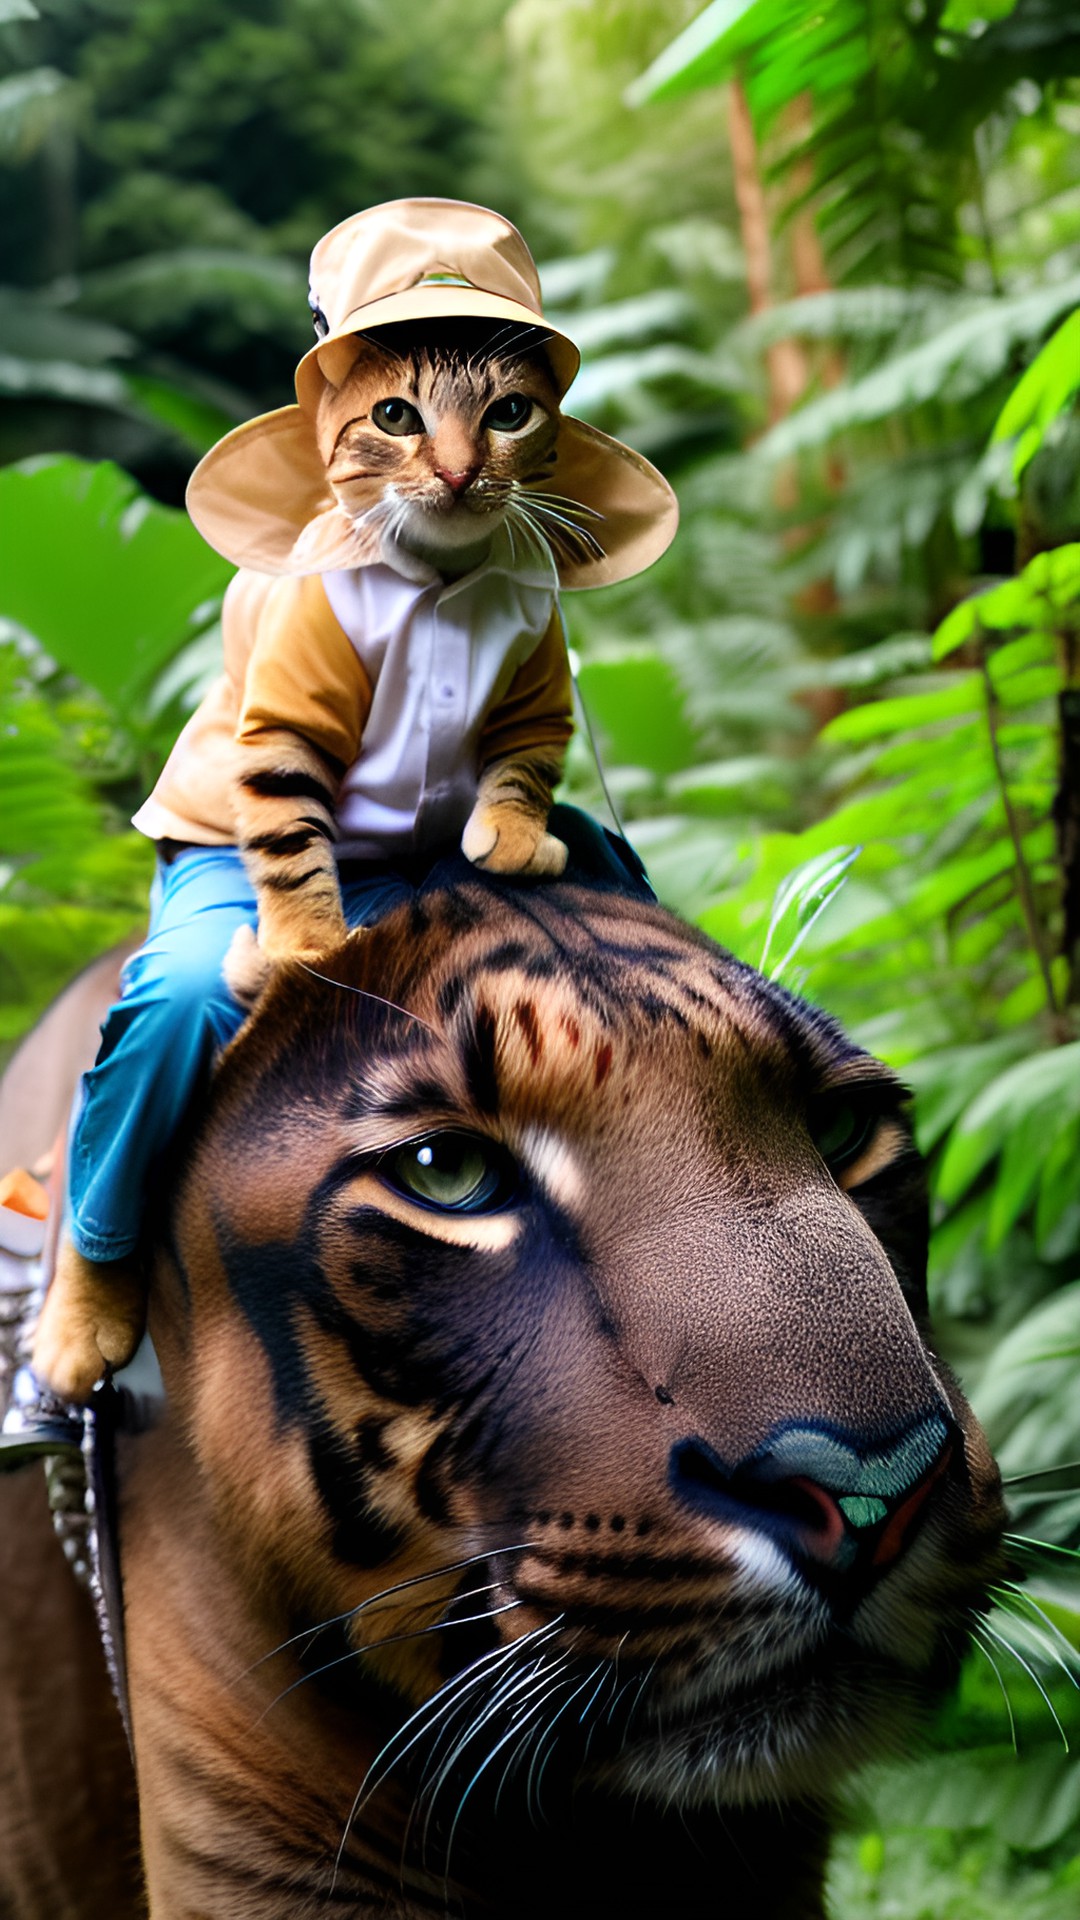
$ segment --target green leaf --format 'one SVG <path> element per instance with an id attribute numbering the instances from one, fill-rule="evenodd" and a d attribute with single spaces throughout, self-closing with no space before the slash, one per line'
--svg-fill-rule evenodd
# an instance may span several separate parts
<path id="1" fill-rule="evenodd" d="M 1049 427 L 1066 408 L 1080 389 L 1080 314 L 1080 309 L 1070 315 L 1055 332 L 1014 388 L 995 425 L 992 437 L 995 441 L 1017 439 L 1013 460 L 1013 473 L 1017 479 L 1043 441 Z"/>
<path id="2" fill-rule="evenodd" d="M 14 398 L 44 396 L 84 405 L 95 405 L 120 411 L 131 411 L 131 393 L 125 376 L 113 370 L 72 362 L 19 357 L 0 353 L 0 391 Z"/>
<path id="3" fill-rule="evenodd" d="M 626 299 L 593 304 L 587 311 L 566 316 L 564 322 L 583 356 L 592 356 L 609 352 L 613 347 L 640 343 L 651 335 L 676 333 L 684 326 L 693 309 L 686 293 L 677 288 L 659 288 Z M 552 324 L 560 324 L 557 313 L 546 309 Z"/>
<path id="4" fill-rule="evenodd" d="M 951 612 L 935 633 L 933 646 L 934 658 L 939 660 L 979 634 L 980 629 L 1003 630 L 1025 627 L 1055 627 L 1063 623 L 1075 628 L 1080 622 L 1080 543 L 1070 543 L 1036 555 L 1016 578 L 967 599 Z"/>
<path id="5" fill-rule="evenodd" d="M 42 67 L 0 78 L 0 159 L 19 161 L 28 158 L 38 147 L 56 122 L 66 112 L 71 86 L 67 76 L 52 67 Z"/>
<path id="6" fill-rule="evenodd" d="M 1080 276 L 1074 275 L 1056 287 L 972 304 L 966 298 L 957 317 L 924 341 L 892 357 L 866 375 L 835 388 L 793 412 L 765 435 L 755 450 L 757 457 L 772 462 L 783 460 L 804 449 L 826 445 L 839 434 L 929 402 L 963 401 L 982 391 L 1002 372 L 1016 343 L 1038 336 L 1062 311 L 1080 301 Z"/>
<path id="7" fill-rule="evenodd" d="M 923 917 L 933 917 L 947 913 L 971 900 L 994 879 L 1003 874 L 1011 874 L 1015 864 L 1015 852 L 1010 840 L 1003 837 L 972 854 L 938 861 L 927 877 L 915 887 L 912 897 L 913 910 Z M 1029 864 L 1053 851 L 1053 835 L 1048 825 L 1024 837 L 1022 845 Z"/>
<path id="8" fill-rule="evenodd" d="M 94 366 L 108 360 L 130 357 L 136 345 L 132 335 L 125 330 L 63 309 L 55 300 L 41 296 L 24 287 L 0 286 L 0 351 L 19 360 L 47 360 Z"/>
<path id="9" fill-rule="evenodd" d="M 1080 1772 L 1071 1756 L 1060 1748 L 1027 1754 L 1021 1768 L 1010 1745 L 937 1756 L 879 1775 L 869 1793 L 878 1819 L 888 1826 L 959 1829 L 995 1828 L 1013 1847 L 1032 1851 L 1050 1846 L 1066 1834 L 1080 1813 Z M 1029 1685 L 1021 1671 L 1018 1684 Z"/>
<path id="10" fill-rule="evenodd" d="M 1038 1054 L 1005 1070 L 977 1095 L 951 1132 L 938 1179 L 938 1195 L 949 1204 L 958 1200 L 1022 1120 L 1042 1116 L 1065 1119 L 1080 1111 L 1080 1041 Z"/>
<path id="11" fill-rule="evenodd" d="M 838 339 L 861 339 L 895 335 L 903 325 L 948 305 L 937 292 L 883 284 L 829 289 L 780 302 L 749 317 L 735 330 L 734 339 L 740 345 L 758 352 L 794 336 L 834 342 Z"/>
<path id="12" fill-rule="evenodd" d="M 929 1153 L 965 1108 L 996 1075 L 1015 1062 L 1020 1051 L 1026 1052 L 1025 1041 L 1010 1033 L 969 1045 L 935 1050 L 909 1066 L 906 1076 L 916 1097 L 915 1115 L 918 1143 L 923 1153 Z"/>
<path id="13" fill-rule="evenodd" d="M 200 457 L 238 423 L 233 415 L 172 382 L 142 374 L 133 373 L 127 376 L 128 391 L 143 413 L 153 418 L 169 429 Z"/>
<path id="14" fill-rule="evenodd" d="M 771 756 L 762 754 L 735 756 L 728 760 L 705 764 L 670 776 L 666 790 L 682 806 L 693 812 L 714 815 L 738 814 L 745 819 L 749 804 L 757 811 L 784 805 L 789 798 L 794 771 Z"/>
<path id="15" fill-rule="evenodd" d="M 172 332 L 183 322 L 198 322 L 208 310 L 223 309 L 239 315 L 252 335 L 281 332 L 287 340 L 297 335 L 297 314 L 304 312 L 304 276 L 292 261 L 243 253 L 239 249 L 190 247 L 149 255 L 84 275 L 77 288 L 79 310 L 126 321 L 136 312 L 143 331 L 165 326 Z"/>
<path id="16" fill-rule="evenodd" d="M 208 622 L 207 603 L 215 603 L 234 570 L 207 547 L 183 513 L 151 502 L 127 475 L 107 462 L 95 466 L 67 457 L 48 457 L 0 471 L 0 515 L 7 532 L 7 551 L 0 586 L 0 613 L 31 633 L 58 664 L 98 690 L 124 717 L 136 715 L 156 672 Z"/>
<path id="17" fill-rule="evenodd" d="M 782 958 L 768 970 L 768 978 L 779 978 L 820 918 L 844 886 L 860 851 L 858 847 L 837 846 L 811 859 L 788 876 L 778 890 L 774 901 L 759 965 L 765 971 L 774 939 L 782 930 L 788 943 Z"/>
<path id="18" fill-rule="evenodd" d="M 607 752 L 618 762 L 647 768 L 658 774 L 674 773 L 696 758 L 696 735 L 686 715 L 682 694 L 672 668 L 655 651 L 627 653 L 620 658 L 588 662 L 581 669 L 578 682 L 587 709 L 594 715 L 603 734 Z"/>
<path id="19" fill-rule="evenodd" d="M 977 1411 L 990 1436 L 1006 1474 L 1048 1469 L 1060 1462 L 1076 1459 L 1080 1450 L 1080 1397 L 1076 1393 L 1076 1352 L 1080 1334 L 1080 1281 L 1073 1281 L 1042 1301 L 995 1344 L 974 1396 Z"/>
<path id="20" fill-rule="evenodd" d="M 1054 635 L 1046 632 L 1037 631 L 998 645 L 990 652 L 987 663 L 995 687 L 1003 687 L 1011 676 L 1027 672 L 1031 667 L 1056 667 L 1057 648 Z"/>
<path id="21" fill-rule="evenodd" d="M 928 693 L 902 696 L 868 703 L 840 715 L 827 726 L 823 738 L 852 743 L 937 724 L 943 721 L 979 711 L 983 705 L 982 688 L 977 674 L 967 674 Z"/>
<path id="22" fill-rule="evenodd" d="M 626 90 L 627 105 L 638 106 L 647 101 L 671 98 L 698 87 L 716 83 L 729 76 L 731 53 L 737 45 L 736 31 L 746 16 L 765 11 L 760 0 L 711 0 L 711 4 L 656 58 L 645 72 Z"/>
<path id="23" fill-rule="evenodd" d="M 931 660 L 931 639 L 927 634 L 896 634 L 874 645 L 825 663 L 821 670 L 821 681 L 826 685 L 863 689 L 928 667 Z"/>
<path id="24" fill-rule="evenodd" d="M 1006 1135 L 995 1177 L 986 1226 L 986 1245 L 989 1252 L 1000 1247 L 1033 1198 L 1039 1186 L 1044 1156 L 1057 1144 L 1052 1115 L 1038 1109 L 1017 1119 Z M 1071 1137 L 1075 1129 L 1070 1122 L 1063 1131 Z"/>
<path id="25" fill-rule="evenodd" d="M 1038 1171 L 1039 1188 L 1035 1222 L 1036 1242 L 1040 1252 L 1044 1252 L 1069 1208 L 1074 1207 L 1080 1200 L 1080 1116 L 1075 1116 L 1060 1129 L 1048 1150 L 1040 1147 Z"/>
<path id="26" fill-rule="evenodd" d="M 1016 9 L 1019 0 L 949 0 L 938 22 L 943 31 L 966 31 L 974 26 L 981 26 L 990 21 L 1006 17 Z"/>

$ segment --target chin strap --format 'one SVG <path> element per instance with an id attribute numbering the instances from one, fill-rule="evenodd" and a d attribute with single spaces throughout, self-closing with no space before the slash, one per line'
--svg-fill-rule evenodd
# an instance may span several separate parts
<path id="1" fill-rule="evenodd" d="M 650 883 L 643 863 L 627 834 L 620 814 L 609 788 L 603 763 L 592 721 L 581 690 L 579 678 L 580 661 L 575 649 L 567 643 L 567 655 L 571 678 L 575 710 L 582 729 L 588 742 L 601 790 L 616 833 L 629 851 L 653 900 L 658 898 Z"/>

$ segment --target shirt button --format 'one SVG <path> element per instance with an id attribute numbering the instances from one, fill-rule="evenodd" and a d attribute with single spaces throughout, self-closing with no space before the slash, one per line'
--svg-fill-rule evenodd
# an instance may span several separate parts
<path id="1" fill-rule="evenodd" d="M 440 689 L 441 698 L 445 701 L 451 701 L 454 696 L 454 689 L 452 685 L 448 684 L 443 684 Z"/>

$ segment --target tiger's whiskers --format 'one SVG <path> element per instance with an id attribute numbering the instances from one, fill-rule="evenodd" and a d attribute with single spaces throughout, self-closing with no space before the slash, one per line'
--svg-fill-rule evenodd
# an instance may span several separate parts
<path id="1" fill-rule="evenodd" d="M 1001 1692 L 1009 1722 L 1011 1742 L 1015 1754 L 1019 1752 L 1018 1748 L 1015 1718 L 1005 1681 L 998 1663 L 982 1635 L 982 1616 L 975 1614 L 972 1632 L 972 1643 L 984 1657 L 990 1666 Z"/>
<path id="2" fill-rule="evenodd" d="M 511 1714 L 511 1724 L 500 1740 L 488 1751 L 460 1799 L 449 1834 L 444 1862 L 444 1874 L 448 1880 L 453 1842 L 464 1803 L 483 1774 L 510 1740 L 528 1740 L 531 1723 L 552 1690 L 550 1683 L 564 1672 L 568 1662 L 566 1655 L 555 1667 L 550 1666 L 543 1651 L 530 1664 L 526 1674 L 504 1680 L 488 1700 L 479 1718 L 470 1721 L 462 1732 L 457 1735 L 435 1778 L 427 1786 L 426 1779 L 436 1756 L 425 1771 L 417 1796 L 417 1811 L 426 1799 L 427 1809 L 421 1839 L 420 1861 L 426 1863 L 428 1838 L 438 1799 L 442 1789 L 469 1748 L 516 1694 L 522 1694 Z"/>
<path id="3" fill-rule="evenodd" d="M 562 1623 L 562 1615 L 509 1643 L 491 1650 L 474 1661 L 461 1673 L 455 1675 L 408 1717 L 378 1752 L 364 1776 L 348 1814 L 335 1862 L 332 1892 L 353 1822 L 393 1768 L 403 1760 L 425 1736 L 434 1733 L 440 1722 L 455 1714 L 478 1688 L 485 1687 L 500 1669 L 536 1652 L 556 1635 Z"/>
<path id="4" fill-rule="evenodd" d="M 450 1880 L 450 1861 L 454 1852 L 454 1841 L 462 1814 L 465 1810 L 465 1803 L 490 1766 L 494 1766 L 507 1742 L 519 1738 L 519 1726 L 515 1725 L 508 1729 L 484 1757 L 460 1797 L 454 1813 L 454 1819 L 450 1824 L 450 1833 L 446 1842 L 446 1860 L 444 1860 L 444 1887 L 448 1887 Z M 546 1700 L 552 1698 L 552 1694 L 560 1689 L 551 1685 L 546 1692 L 541 1693 L 530 1710 L 530 1715 L 536 1715 Z M 484 1716 L 470 1738 L 475 1738 L 475 1732 L 479 1732 L 488 1716 Z"/>
<path id="5" fill-rule="evenodd" d="M 1072 1684 L 1080 1690 L 1080 1682 L 1073 1670 L 1073 1666 L 1080 1666 L 1080 1652 L 1027 1590 L 1015 1581 L 1006 1581 L 990 1589 L 998 1607 L 1034 1634 L 1050 1656 L 1063 1668 Z M 1019 1611 L 1021 1606 L 1036 1617 L 1038 1627 Z"/>
<path id="6" fill-rule="evenodd" d="M 986 1619 L 982 1618 L 979 1636 L 988 1635 L 1001 1650 L 1010 1655 L 1028 1675 L 1045 1703 L 1061 1739 L 1066 1753 L 1070 1751 L 1068 1739 L 1052 1701 L 1034 1669 L 1015 1646 Z"/>
<path id="7" fill-rule="evenodd" d="M 530 1551 L 535 1543 L 522 1542 L 479 1552 L 407 1578 L 368 1597 L 356 1605 L 326 1619 L 313 1627 L 301 1629 L 242 1670 L 233 1684 L 254 1672 L 262 1665 L 302 1640 L 310 1645 L 318 1634 L 366 1612 L 401 1593 L 427 1583 L 487 1562 L 494 1553 L 518 1553 Z"/>
<path id="8" fill-rule="evenodd" d="M 365 1642 L 300 1676 L 280 1692 L 268 1705 L 255 1724 L 260 1724 L 274 1707 L 299 1687 L 326 1674 L 338 1666 L 345 1665 L 388 1647 L 461 1626 L 486 1622 L 521 1606 L 522 1601 L 512 1600 L 499 1607 L 489 1608 L 475 1614 L 425 1623 L 421 1626 Z M 460 1597 L 467 1599 L 476 1598 L 484 1592 L 491 1591 L 491 1587 L 482 1587 Z"/>

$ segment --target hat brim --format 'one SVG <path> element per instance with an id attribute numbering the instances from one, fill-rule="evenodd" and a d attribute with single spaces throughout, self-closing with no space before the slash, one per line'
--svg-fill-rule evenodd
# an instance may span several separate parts
<path id="1" fill-rule="evenodd" d="M 291 406 L 258 417 L 227 434 L 197 465 L 187 489 L 187 507 L 193 522 L 210 545 L 236 565 L 272 575 L 307 574 L 357 566 L 357 540 L 330 487 L 316 441 L 313 417 L 302 406 Z M 556 463 L 549 476 L 523 496 L 524 507 L 551 546 L 561 586 L 570 589 L 591 588 L 625 580 L 649 566 L 671 543 L 678 521 L 677 501 L 669 484 L 642 455 L 584 422 L 561 416 Z"/>
<path id="2" fill-rule="evenodd" d="M 468 318 L 539 330 L 547 336 L 543 344 L 562 398 L 580 367 L 580 352 L 571 339 L 547 321 L 542 313 L 512 300 L 477 288 L 431 281 L 369 303 L 347 315 L 343 322 L 322 338 L 300 361 L 295 376 L 296 395 L 301 406 L 312 411 L 317 405 L 331 366 L 338 364 L 331 350 L 340 342 L 378 328 L 408 322 Z"/>

